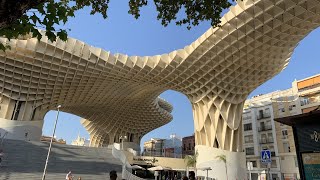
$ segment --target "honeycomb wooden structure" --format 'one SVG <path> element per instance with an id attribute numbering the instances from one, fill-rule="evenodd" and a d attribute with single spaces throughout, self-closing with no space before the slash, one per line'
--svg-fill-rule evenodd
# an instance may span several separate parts
<path id="1" fill-rule="evenodd" d="M 59 40 L 50 43 L 45 37 L 39 42 L 33 38 L 11 40 L 1 39 L 11 45 L 12 49 L 0 53 L 0 91 L 3 97 L 25 104 L 25 113 L 35 111 L 29 115 L 22 116 L 19 120 L 28 120 L 41 119 L 48 110 L 54 109 L 59 104 L 63 105 L 61 110 L 84 117 L 83 124 L 90 133 L 92 144 L 98 146 L 119 141 L 120 135 L 128 135 L 128 141 L 139 143 L 142 136 L 154 129 L 171 121 L 172 105 L 157 97 L 163 92 L 169 89 L 184 93 L 192 103 L 194 117 L 196 144 L 209 146 L 231 151 L 241 151 L 242 140 L 241 131 L 241 117 L 244 101 L 251 91 L 283 70 L 287 65 L 295 47 L 306 35 L 320 25 L 320 0 L 245 0 L 232 7 L 222 18 L 221 27 L 211 28 L 190 45 L 167 54 L 141 57 L 122 54 L 113 54 L 99 48 L 93 47 L 75 39 L 70 38 L 65 42 Z"/>

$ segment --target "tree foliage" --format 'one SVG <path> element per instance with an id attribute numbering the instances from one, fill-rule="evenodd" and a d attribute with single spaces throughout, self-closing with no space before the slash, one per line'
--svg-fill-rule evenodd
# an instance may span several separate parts
<path id="1" fill-rule="evenodd" d="M 55 27 L 63 27 L 70 17 L 74 17 L 75 12 L 86 7 L 90 7 L 91 11 L 90 14 L 101 14 L 106 20 L 110 0 L 2 0 L 0 6 L 0 35 L 10 39 L 30 34 L 34 37 L 41 39 L 42 35 L 39 31 L 39 29 L 45 29 L 45 34 L 50 41 L 55 41 L 57 37 L 63 40 L 67 40 L 67 29 Z M 229 8 L 231 5 L 230 1 L 226 0 L 153 0 L 158 14 L 157 18 L 163 26 L 166 26 L 175 20 L 176 25 L 186 25 L 189 30 L 193 26 L 197 26 L 202 21 L 210 21 L 212 26 L 218 26 L 220 22 L 220 17 L 223 10 Z M 148 4 L 152 0 L 129 0 L 129 9 L 128 13 L 132 15 L 137 19 L 140 17 L 140 9 Z M 4 50 L 6 46 L 0 42 L 0 49 Z M 181 20 L 177 18 L 181 16 Z"/>
<path id="2" fill-rule="evenodd" d="M 185 163 L 186 161 L 186 166 L 189 167 L 196 167 L 197 159 L 198 155 L 198 151 L 195 151 L 197 152 L 193 155 L 186 155 L 184 159 Z"/>
<path id="3" fill-rule="evenodd" d="M 226 174 L 227 180 L 228 180 L 228 175 L 227 164 L 227 160 L 226 155 L 222 155 L 224 154 L 216 156 L 216 158 L 220 161 L 222 161 L 225 165 Z"/>

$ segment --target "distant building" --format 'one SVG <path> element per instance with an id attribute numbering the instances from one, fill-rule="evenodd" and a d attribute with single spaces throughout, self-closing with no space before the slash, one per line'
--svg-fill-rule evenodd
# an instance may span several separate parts
<path id="1" fill-rule="evenodd" d="M 164 139 L 155 138 L 151 138 L 151 140 L 145 142 L 144 144 L 144 148 L 143 155 L 146 156 L 152 156 L 159 157 L 163 156 Z"/>
<path id="2" fill-rule="evenodd" d="M 84 137 L 80 137 L 80 135 L 78 135 L 77 139 L 73 140 L 71 144 L 71 145 L 80 146 L 89 146 L 90 144 L 90 140 L 89 140 Z"/>
<path id="3" fill-rule="evenodd" d="M 66 144 L 66 141 L 62 139 L 58 139 L 58 140 L 55 138 L 54 137 L 52 142 L 56 144 Z M 41 136 L 40 141 L 43 142 L 50 142 L 51 141 L 51 137 L 49 136 Z"/>
<path id="4" fill-rule="evenodd" d="M 192 136 L 190 136 L 182 138 L 182 156 L 185 157 L 187 155 L 194 155 L 195 151 L 195 138 L 193 134 Z"/>
<path id="5" fill-rule="evenodd" d="M 164 140 L 163 155 L 166 157 L 181 158 L 182 156 L 182 141 L 181 137 L 176 136 L 176 134 L 172 134 L 169 139 L 166 139 Z M 168 154 L 167 152 L 168 150 Z"/>
<path id="6" fill-rule="evenodd" d="M 151 138 L 151 140 L 145 142 L 144 145 L 143 155 L 146 156 L 164 157 L 181 158 L 182 156 L 182 148 L 181 150 L 182 143 L 182 139 L 174 134 L 172 134 L 169 139 L 163 139 L 155 138 Z"/>

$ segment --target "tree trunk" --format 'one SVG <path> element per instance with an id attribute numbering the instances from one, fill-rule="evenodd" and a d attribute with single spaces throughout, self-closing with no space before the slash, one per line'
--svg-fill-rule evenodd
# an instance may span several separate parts
<path id="1" fill-rule="evenodd" d="M 0 3 L 0 29 L 2 29 L 8 27 L 15 21 L 21 17 L 27 10 L 34 8 L 38 5 L 47 1 L 48 0 L 1 0 Z"/>

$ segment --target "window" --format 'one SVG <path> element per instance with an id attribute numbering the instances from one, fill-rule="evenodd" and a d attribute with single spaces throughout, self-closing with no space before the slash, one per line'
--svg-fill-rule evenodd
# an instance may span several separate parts
<path id="1" fill-rule="evenodd" d="M 295 106 L 296 108 L 296 105 L 290 105 L 289 107 L 289 111 L 292 111 Z"/>
<path id="2" fill-rule="evenodd" d="M 247 123 L 249 124 L 244 124 L 244 131 L 247 131 L 252 130 L 252 123 Z"/>
<path id="3" fill-rule="evenodd" d="M 191 144 L 189 142 L 188 146 L 189 144 L 188 149 L 189 150 L 191 150 Z"/>
<path id="4" fill-rule="evenodd" d="M 301 106 L 303 106 L 309 104 L 309 98 L 303 98 L 300 100 Z"/>
<path id="5" fill-rule="evenodd" d="M 271 164 L 271 168 L 277 168 L 277 164 L 276 160 L 272 160 Z"/>
<path id="6" fill-rule="evenodd" d="M 277 174 L 272 174 L 272 180 L 278 180 L 279 178 Z"/>
<path id="7" fill-rule="evenodd" d="M 279 108 L 280 113 L 281 112 L 285 112 L 285 108 Z"/>
<path id="8" fill-rule="evenodd" d="M 243 114 L 243 120 L 247 120 L 252 118 L 251 117 L 249 113 L 245 113 L 247 114 Z"/>
<path id="9" fill-rule="evenodd" d="M 269 143 L 273 143 L 274 141 L 273 142 L 273 137 L 272 133 L 268 133 L 268 141 Z"/>
<path id="10" fill-rule="evenodd" d="M 266 108 L 265 111 L 264 117 L 270 117 L 271 116 L 270 113 L 270 108 Z"/>
<path id="11" fill-rule="evenodd" d="M 282 130 L 282 138 L 284 139 L 288 139 L 288 131 L 286 130 Z"/>
<path id="12" fill-rule="evenodd" d="M 283 144 L 284 152 L 287 153 L 291 152 L 289 143 L 287 142 L 283 142 Z"/>
<path id="13" fill-rule="evenodd" d="M 259 110 L 258 119 L 264 118 L 263 117 L 263 110 Z"/>
<path id="14" fill-rule="evenodd" d="M 257 167 L 257 162 L 255 161 L 247 161 L 252 163 L 252 167 Z"/>
<path id="15" fill-rule="evenodd" d="M 244 139 L 245 143 L 253 143 L 253 135 L 246 135 L 248 136 L 244 136 Z"/>
<path id="16" fill-rule="evenodd" d="M 254 155 L 254 147 L 249 147 L 251 148 L 245 148 L 246 155 Z"/>
<path id="17" fill-rule="evenodd" d="M 298 167 L 298 164 L 297 157 L 294 157 L 295 165 L 295 167 Z"/>

